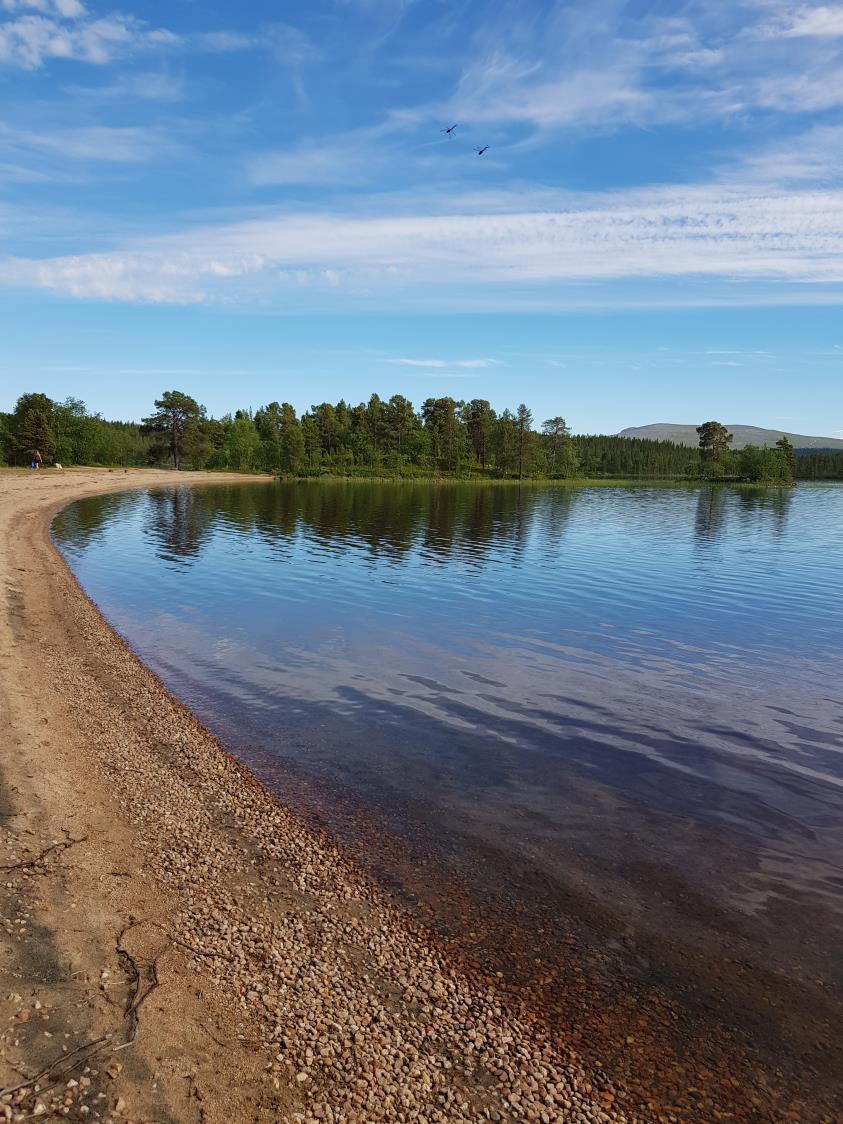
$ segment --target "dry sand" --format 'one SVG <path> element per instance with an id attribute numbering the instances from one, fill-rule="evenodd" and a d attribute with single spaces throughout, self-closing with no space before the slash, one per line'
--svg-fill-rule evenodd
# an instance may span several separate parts
<path id="1" fill-rule="evenodd" d="M 79 589 L 49 539 L 49 518 L 58 507 L 79 496 L 174 481 L 171 473 L 140 470 L 0 472 L 0 566 L 5 596 L 0 622 L 0 917 L 0 1116 L 149 1121 L 543 1121 L 675 1120 L 670 1110 L 625 1114 L 603 1074 L 586 1072 L 573 1055 L 543 1036 L 526 1012 L 508 1008 L 492 984 L 449 967 L 420 931 L 325 839 L 305 827 L 221 747 L 124 646 Z M 215 475 L 182 473 L 179 484 L 219 482 Z"/>

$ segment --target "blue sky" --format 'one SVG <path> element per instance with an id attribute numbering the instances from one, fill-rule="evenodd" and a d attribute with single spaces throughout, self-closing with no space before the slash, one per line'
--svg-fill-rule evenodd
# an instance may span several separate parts
<path id="1" fill-rule="evenodd" d="M 499 409 L 526 399 L 539 418 L 562 412 L 577 431 L 608 431 L 656 420 L 697 421 L 707 417 L 843 436 L 843 5 L 759 0 L 681 2 L 432 0 L 319 0 L 241 5 L 201 0 L 113 4 L 78 0 L 0 0 L 0 409 L 28 389 L 79 396 L 109 416 L 140 417 L 165 387 L 192 392 L 214 412 L 286 398 L 301 409 L 316 401 L 402 392 L 417 402 L 433 394 L 490 398 Z"/>

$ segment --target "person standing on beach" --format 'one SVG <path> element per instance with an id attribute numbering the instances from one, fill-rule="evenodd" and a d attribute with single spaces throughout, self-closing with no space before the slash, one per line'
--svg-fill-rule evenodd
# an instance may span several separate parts
<path id="1" fill-rule="evenodd" d="M 36 448 L 33 455 L 31 467 L 36 470 L 40 468 L 42 464 L 42 456 L 39 450 Z"/>

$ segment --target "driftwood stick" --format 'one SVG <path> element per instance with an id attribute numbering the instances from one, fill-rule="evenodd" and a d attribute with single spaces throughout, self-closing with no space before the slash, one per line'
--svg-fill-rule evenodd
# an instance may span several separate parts
<path id="1" fill-rule="evenodd" d="M 15 1086 L 0 1089 L 0 1097 L 9 1095 L 27 1088 L 50 1076 L 54 1076 L 56 1070 L 82 1052 L 88 1050 L 92 1050 L 110 1040 L 111 1035 L 104 1035 L 97 1039 L 84 1043 L 58 1058 L 47 1067 L 31 1078 Z M 74 1066 L 87 1058 L 72 1062 Z"/>
<path id="2" fill-rule="evenodd" d="M 124 937 L 141 923 L 132 919 L 118 934 L 116 950 L 130 979 L 130 996 L 124 1011 L 124 1014 L 130 1025 L 130 1036 L 120 1048 L 124 1048 L 134 1041 L 139 1027 L 139 1010 L 150 994 L 160 986 L 158 971 L 159 960 L 172 946 L 168 945 L 153 958 L 146 969 L 149 978 L 144 989 L 142 971 L 135 959 L 123 944 Z"/>

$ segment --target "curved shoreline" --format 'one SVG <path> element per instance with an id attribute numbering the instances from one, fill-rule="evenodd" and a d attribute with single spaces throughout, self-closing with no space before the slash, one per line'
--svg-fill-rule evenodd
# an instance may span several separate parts
<path id="1" fill-rule="evenodd" d="M 56 477 L 0 476 L 0 516 L 7 529 L 1 567 L 15 602 L 3 625 L 4 688 L 10 700 L 6 741 L 24 751 L 4 756 L 5 790 L 52 835 L 68 824 L 70 844 L 24 893 L 58 951 L 57 962 L 85 963 L 80 973 L 100 986 L 85 1010 L 86 1033 L 110 1026 L 116 1042 L 128 1008 L 154 986 L 155 998 L 129 1013 L 137 1016 L 137 1036 L 120 1058 L 125 1065 L 86 1118 L 191 1119 L 222 1120 L 545 1120 L 625 1121 L 610 1088 L 598 1090 L 574 1058 L 545 1039 L 531 1022 L 509 1011 L 494 987 L 458 974 L 406 924 L 406 919 L 327 842 L 302 824 L 214 739 L 133 655 L 82 591 L 49 539 L 49 518 L 59 507 L 84 494 L 174 483 L 171 473 L 125 473 L 129 480 L 82 472 Z M 73 1085 L 73 1098 L 99 1086 L 101 1056 L 84 1051 L 89 1085 Z M 68 896 L 85 914 L 84 934 L 67 930 Z M 179 484 L 214 483 L 206 474 L 183 474 Z M 115 1003 L 99 1002 L 112 986 L 128 993 Z M 14 665 L 13 649 L 40 656 Z M 79 968 L 49 985 L 55 990 L 80 974 Z M 50 1010 L 53 1004 L 36 999 L 32 1011 Z M 39 721 L 53 736 L 40 738 Z"/>
<path id="2" fill-rule="evenodd" d="M 40 909 L 42 923 L 66 959 L 83 956 L 62 925 L 68 891 L 88 910 L 106 878 L 120 883 L 85 963 L 95 982 L 98 963 L 127 987 L 125 956 L 116 951 L 115 938 L 131 917 L 144 919 L 131 930 L 133 960 L 161 983 L 140 1014 L 138 1034 L 114 1089 L 109 1077 L 105 1097 L 112 1112 L 118 1095 L 132 1118 L 203 1120 L 465 1121 L 484 1120 L 708 1121 L 718 1109 L 704 1088 L 682 1106 L 634 1101 L 599 1071 L 588 1073 L 565 1046 L 548 1038 L 527 1011 L 516 1011 L 495 985 L 446 962 L 418 927 L 323 834 L 308 827 L 235 759 L 135 656 L 83 591 L 49 538 L 50 519 L 60 507 L 84 495 L 158 485 L 221 483 L 218 474 L 124 473 L 69 472 L 65 478 L 18 476 L 16 517 L 31 520 L 1 557 L 5 580 L 20 587 L 10 608 L 19 645 L 43 648 L 44 658 L 25 669 L 41 707 L 28 714 L 58 727 L 66 744 L 60 764 L 35 743 L 18 768 L 51 768 L 50 786 L 63 782 L 66 801 L 49 809 L 53 834 L 61 838 L 69 792 L 75 803 L 71 836 L 116 839 L 115 871 L 103 875 L 101 844 L 75 845 L 62 853 L 54 899 Z M 833 1119 L 788 1115 L 744 1089 L 735 1092 L 733 1120 Z M 21 808 L 49 806 L 48 793 L 34 791 L 22 797 Z M 0 530 L 9 522 L 4 484 L 16 478 L 0 475 Z M 14 673 L 2 660 L 0 687 L 14 690 Z M 102 1005 L 92 1022 L 97 1030 L 116 1016 Z M 32 511 L 35 487 L 45 495 Z"/>

